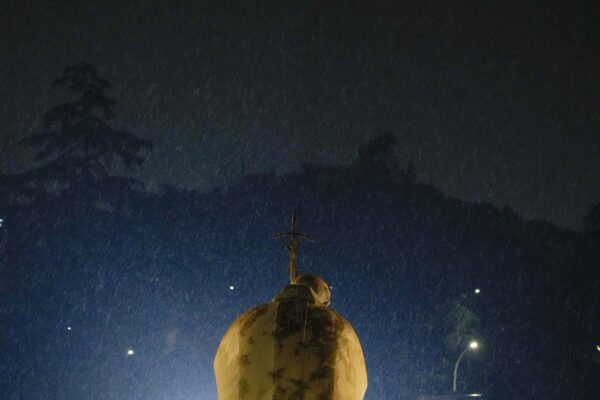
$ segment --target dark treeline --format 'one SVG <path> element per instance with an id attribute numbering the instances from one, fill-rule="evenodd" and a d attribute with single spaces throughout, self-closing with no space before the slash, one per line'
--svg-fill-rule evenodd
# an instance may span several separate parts
<path id="1" fill-rule="evenodd" d="M 340 166 L 303 165 L 300 171 L 283 175 L 272 173 L 246 175 L 230 186 L 207 193 L 164 185 L 158 190 L 147 190 L 140 182 L 114 174 L 115 167 L 140 167 L 151 144 L 109 126 L 115 103 L 104 95 L 108 87 L 91 66 L 82 65 L 71 68 L 54 84 L 72 90 L 76 100 L 46 113 L 43 134 L 26 139 L 22 144 L 35 147 L 40 166 L 27 172 L 0 176 L 1 260 L 0 282 L 1 336 L 0 390 L 11 399 L 162 398 L 152 395 L 173 386 L 212 384 L 212 357 L 226 326 L 244 309 L 268 300 L 286 283 L 285 253 L 272 238 L 275 230 L 286 228 L 292 209 L 300 216 L 301 228 L 318 240 L 301 251 L 300 269 L 321 274 L 332 286 L 333 307 L 352 321 L 363 343 L 370 378 L 369 399 L 408 399 L 419 393 L 444 393 L 450 388 L 453 361 L 470 339 L 480 340 L 483 348 L 461 365 L 461 390 L 476 389 L 496 399 L 595 399 L 600 390 L 600 356 L 595 347 L 600 341 L 600 287 L 597 209 L 591 210 L 585 232 L 568 231 L 542 221 L 526 221 L 507 208 L 453 199 L 419 180 L 413 165 L 397 166 L 393 155 L 396 142 L 392 134 L 378 136 L 362 144 L 352 164 Z M 124 367 L 120 349 L 133 341 L 153 356 Z M 177 346 L 164 343 L 165 331 L 177 334 Z M 227 296 L 222 287 L 236 286 L 235 296 Z M 172 372 L 185 369 L 184 378 Z"/>

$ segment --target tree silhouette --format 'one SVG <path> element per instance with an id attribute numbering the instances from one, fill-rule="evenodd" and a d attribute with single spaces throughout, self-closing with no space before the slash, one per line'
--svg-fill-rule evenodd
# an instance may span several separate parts
<path id="1" fill-rule="evenodd" d="M 396 147 L 398 144 L 396 137 L 391 133 L 386 133 L 374 137 L 359 146 L 353 165 L 359 176 L 366 178 L 372 181 L 387 183 L 399 183 L 416 184 L 417 180 L 417 173 L 415 165 L 412 161 L 407 164 L 406 168 L 402 168 L 398 165 L 395 154 Z"/>
<path id="2" fill-rule="evenodd" d="M 450 332 L 447 335 L 445 339 L 448 350 L 455 353 L 462 351 L 462 347 L 470 340 L 474 338 L 479 326 L 479 319 L 475 313 L 464 304 L 462 300 L 453 300 L 446 316 L 446 324 Z"/>
<path id="3" fill-rule="evenodd" d="M 122 189 L 139 184 L 137 180 L 110 175 L 112 169 L 119 166 L 130 169 L 143 164 L 142 152 L 152 148 L 152 142 L 140 139 L 128 132 L 113 129 L 107 122 L 115 115 L 115 101 L 106 95 L 106 91 L 110 88 L 110 84 L 99 76 L 95 67 L 84 63 L 65 68 L 62 75 L 52 82 L 52 87 L 65 89 L 69 93 L 75 96 L 75 100 L 53 107 L 44 114 L 42 120 L 43 132 L 26 138 L 20 142 L 37 150 L 34 160 L 46 163 L 41 167 L 31 171 L 30 178 L 46 183 L 52 181 L 54 189 L 61 192 L 97 194 L 105 191 L 110 187 Z"/>
<path id="4" fill-rule="evenodd" d="M 596 203 L 590 207 L 588 213 L 584 217 L 583 223 L 585 231 L 590 233 L 593 232 L 600 232 L 600 203 Z"/>
<path id="5" fill-rule="evenodd" d="M 417 173 L 416 168 L 414 162 L 410 161 L 406 168 L 406 179 L 407 183 L 411 184 L 415 184 L 417 181 Z"/>
<path id="6" fill-rule="evenodd" d="M 380 135 L 373 138 L 362 144 L 358 149 L 355 164 L 356 168 L 364 173 L 373 177 L 386 178 L 390 178 L 394 173 L 397 167 L 394 155 L 394 151 L 396 147 L 397 141 L 393 134 L 389 133 L 388 134 Z"/>

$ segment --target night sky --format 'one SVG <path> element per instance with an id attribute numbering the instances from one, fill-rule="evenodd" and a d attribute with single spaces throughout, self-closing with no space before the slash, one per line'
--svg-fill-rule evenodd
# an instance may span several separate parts
<path id="1" fill-rule="evenodd" d="M 600 146 L 598 105 L 600 101 L 600 7 L 597 2 L 467 1 L 439 2 L 353 2 L 343 5 L 328 1 L 311 1 L 284 7 L 275 2 L 146 1 L 135 4 L 125 1 L 57 2 L 3 1 L 0 21 L 0 113 L 2 142 L 0 161 L 6 172 L 31 167 L 31 157 L 16 142 L 39 129 L 38 121 L 45 109 L 61 100 L 48 86 L 65 66 L 84 61 L 96 65 L 101 75 L 113 84 L 112 96 L 117 102 L 117 124 L 155 142 L 155 148 L 139 175 L 150 184 L 166 183 L 203 189 L 233 182 L 243 174 L 274 169 L 279 172 L 297 169 L 302 162 L 330 164 L 350 162 L 357 146 L 373 135 L 392 131 L 399 140 L 398 163 L 414 162 L 422 182 L 434 184 L 450 195 L 467 200 L 488 201 L 500 207 L 508 205 L 526 218 L 542 218 L 565 227 L 578 228 L 589 204 L 600 201 Z"/>

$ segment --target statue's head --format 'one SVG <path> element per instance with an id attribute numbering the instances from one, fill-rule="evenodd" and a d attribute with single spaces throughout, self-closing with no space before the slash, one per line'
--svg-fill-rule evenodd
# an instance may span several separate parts
<path id="1" fill-rule="evenodd" d="M 303 285 L 309 287 L 314 297 L 317 304 L 320 304 L 325 306 L 329 306 L 331 299 L 331 295 L 329 287 L 325 281 L 320 277 L 315 275 L 309 274 L 304 274 L 297 277 L 292 283 L 296 285 Z"/>

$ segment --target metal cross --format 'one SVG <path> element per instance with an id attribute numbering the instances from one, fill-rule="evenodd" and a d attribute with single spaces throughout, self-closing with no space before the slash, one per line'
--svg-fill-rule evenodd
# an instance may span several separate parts
<path id="1" fill-rule="evenodd" d="M 311 242 L 315 242 L 312 239 L 296 230 L 297 222 L 297 218 L 295 213 L 292 213 L 291 229 L 289 232 L 279 233 L 275 234 L 275 238 L 281 240 L 284 244 L 288 252 L 289 259 L 288 268 L 290 280 L 290 284 L 297 278 L 297 254 L 299 246 L 304 240 Z"/>

